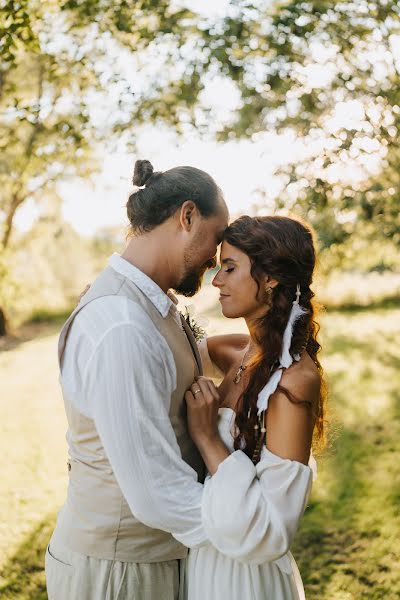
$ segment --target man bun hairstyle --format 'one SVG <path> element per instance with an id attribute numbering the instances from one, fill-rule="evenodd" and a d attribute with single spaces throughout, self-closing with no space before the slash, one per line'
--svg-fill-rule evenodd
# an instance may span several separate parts
<path id="1" fill-rule="evenodd" d="M 153 174 L 154 169 L 150 161 L 146 160 L 137 160 L 134 167 L 133 184 L 140 187 L 144 186 L 145 184 Z"/>
<path id="2" fill-rule="evenodd" d="M 150 231 L 168 219 L 188 200 L 194 202 L 202 216 L 207 218 L 218 213 L 221 208 L 221 203 L 223 196 L 222 192 L 212 177 L 202 170 L 188 166 L 179 166 L 163 172 L 155 172 L 151 162 L 147 160 L 137 160 L 134 167 L 133 184 L 139 188 L 135 190 L 130 194 L 127 204 L 127 213 L 131 228 L 134 233 L 142 233 Z"/>

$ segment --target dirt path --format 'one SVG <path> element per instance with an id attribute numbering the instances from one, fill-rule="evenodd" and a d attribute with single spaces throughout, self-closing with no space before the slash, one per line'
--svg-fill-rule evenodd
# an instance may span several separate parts
<path id="1" fill-rule="evenodd" d="M 62 433 L 66 428 L 63 406 L 57 378 L 56 345 L 57 336 L 53 328 L 52 334 L 42 328 L 36 330 L 42 336 L 17 345 L 10 343 L 11 349 L 0 352 L 0 450 L 2 458 L 0 462 L 0 565 L 9 557 L 27 535 L 44 516 L 55 511 L 59 507 L 65 492 L 66 476 L 65 462 L 66 446 Z"/>

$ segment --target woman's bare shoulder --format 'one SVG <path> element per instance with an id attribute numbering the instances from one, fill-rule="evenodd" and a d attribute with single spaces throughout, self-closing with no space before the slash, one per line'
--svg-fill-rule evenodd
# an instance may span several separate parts
<path id="1" fill-rule="evenodd" d="M 272 452 L 282 457 L 308 464 L 309 457 L 315 420 L 315 416 L 312 407 L 316 405 L 319 399 L 321 378 L 317 367 L 308 354 L 284 371 L 280 384 L 276 392 L 271 396 L 268 408 L 267 425 L 267 448 Z"/>
<path id="2" fill-rule="evenodd" d="M 207 338 L 208 350 L 211 359 L 218 367 L 222 371 L 226 373 L 232 365 L 233 362 L 236 362 L 238 354 L 242 352 L 245 349 L 249 342 L 249 335 L 243 334 L 228 334 L 222 335 L 211 336 Z"/>
<path id="3" fill-rule="evenodd" d="M 321 377 L 318 368 L 307 352 L 303 352 L 300 361 L 293 363 L 288 369 L 284 371 L 281 382 L 281 385 L 289 391 L 293 396 L 299 400 L 314 403 L 319 396 L 321 384 Z"/>

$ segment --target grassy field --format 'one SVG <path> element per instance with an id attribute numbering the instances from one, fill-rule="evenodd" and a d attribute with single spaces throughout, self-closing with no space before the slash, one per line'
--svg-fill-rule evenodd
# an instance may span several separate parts
<path id="1" fill-rule="evenodd" d="M 330 395 L 331 445 L 319 462 L 319 474 L 304 520 L 293 549 L 303 577 L 308 600 L 344 600 L 377 599 L 394 600 L 400 597 L 400 555 L 398 549 L 400 530 L 400 395 L 398 383 L 400 320 L 400 308 L 392 308 L 326 314 L 323 319 L 323 361 L 329 377 Z M 65 420 L 60 392 L 58 388 L 55 345 L 57 328 L 40 325 L 32 329 L 25 340 L 7 344 L 0 353 L 0 449 L 2 456 L 0 467 L 1 494 L 0 503 L 0 597 L 5 600 L 42 600 L 46 598 L 43 568 L 43 556 L 54 522 L 56 512 L 64 498 L 67 476 L 66 465 Z M 209 319 L 209 332 L 242 330 L 242 322 L 222 321 L 211 302 L 200 298 L 200 309 Z"/>

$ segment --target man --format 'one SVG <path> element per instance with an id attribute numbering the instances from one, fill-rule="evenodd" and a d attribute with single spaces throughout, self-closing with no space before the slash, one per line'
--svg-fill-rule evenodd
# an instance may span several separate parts
<path id="1" fill-rule="evenodd" d="M 191 167 L 180 167 L 156 174 L 148 161 L 137 161 L 133 182 L 139 186 L 129 197 L 127 208 L 133 234 L 122 256 L 112 255 L 107 267 L 94 282 L 64 326 L 59 343 L 61 382 L 69 427 L 67 435 L 70 456 L 68 494 L 46 553 L 46 574 L 49 600 L 95 600 L 106 599 L 175 600 L 179 593 L 179 560 L 186 556 L 186 547 L 205 542 L 205 536 L 201 524 L 202 460 L 188 434 L 184 408 L 184 394 L 202 370 L 194 339 L 167 294 L 170 288 L 186 295 L 193 295 L 200 286 L 203 273 L 215 263 L 216 250 L 228 221 L 228 214 L 221 190 L 207 173 Z"/>

